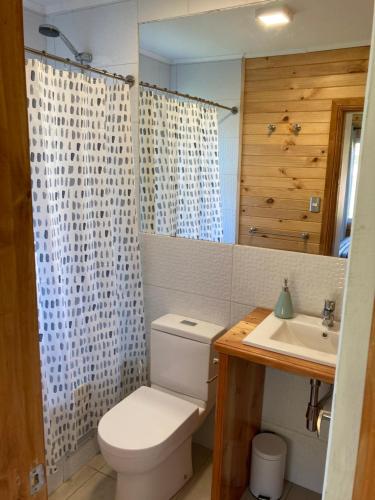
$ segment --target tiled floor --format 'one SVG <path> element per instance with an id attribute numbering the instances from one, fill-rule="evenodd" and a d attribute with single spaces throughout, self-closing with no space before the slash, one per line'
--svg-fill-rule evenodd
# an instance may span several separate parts
<path id="1" fill-rule="evenodd" d="M 113 500 L 115 495 L 115 486 L 116 478 L 115 474 L 106 464 L 100 454 L 96 455 L 87 465 L 83 467 L 68 481 L 61 486 L 50 496 L 50 500 Z M 174 500 L 210 500 L 212 465 L 212 454 L 210 450 L 198 445 L 193 445 L 193 458 L 194 476 L 178 494 L 174 498 Z M 287 484 L 285 492 L 282 500 L 319 500 L 321 497 L 315 493 L 295 485 Z M 242 500 L 252 500 L 254 497 L 247 492 L 243 495 Z"/>

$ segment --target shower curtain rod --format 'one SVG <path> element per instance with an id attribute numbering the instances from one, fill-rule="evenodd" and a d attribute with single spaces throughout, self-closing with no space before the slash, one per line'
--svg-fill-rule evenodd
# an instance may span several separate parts
<path id="1" fill-rule="evenodd" d="M 238 107 L 231 107 L 223 105 L 219 103 L 194 96 L 165 88 L 160 87 L 156 85 L 141 81 L 139 85 L 143 87 L 152 89 L 167 93 L 186 98 L 191 100 L 195 100 L 205 104 L 211 105 L 219 108 L 229 110 L 234 114 L 238 114 Z"/>
<path id="2" fill-rule="evenodd" d="M 109 72 L 103 69 L 98 68 L 87 65 L 81 64 L 77 62 L 73 61 L 68 58 L 64 58 L 44 51 L 25 46 L 25 51 L 37 55 L 69 65 L 74 67 L 105 76 L 122 81 L 129 85 L 131 87 L 135 84 L 135 79 L 132 75 L 128 75 L 124 76 L 119 74 Z"/>

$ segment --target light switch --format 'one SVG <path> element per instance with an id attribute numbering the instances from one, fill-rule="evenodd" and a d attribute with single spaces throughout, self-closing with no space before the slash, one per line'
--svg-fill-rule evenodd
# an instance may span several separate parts
<path id="1" fill-rule="evenodd" d="M 321 208 L 321 198 L 319 197 L 311 197 L 310 200 L 310 206 L 309 208 L 310 212 L 317 213 L 319 213 Z"/>

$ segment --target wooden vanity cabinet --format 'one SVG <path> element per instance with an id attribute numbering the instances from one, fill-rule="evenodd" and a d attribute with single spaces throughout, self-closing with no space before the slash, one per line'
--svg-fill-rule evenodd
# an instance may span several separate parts
<path id="1" fill-rule="evenodd" d="M 335 372 L 334 368 L 249 346 L 241 343 L 243 339 L 264 319 L 272 312 L 267 309 L 257 308 L 227 332 L 215 342 L 215 348 L 219 355 L 219 365 L 216 412 L 212 489 L 211 500 L 239 500 L 242 496 L 249 483 L 252 438 L 260 431 L 264 389 L 265 369 L 268 366 L 311 378 L 315 378 L 328 383 L 333 383 Z"/>

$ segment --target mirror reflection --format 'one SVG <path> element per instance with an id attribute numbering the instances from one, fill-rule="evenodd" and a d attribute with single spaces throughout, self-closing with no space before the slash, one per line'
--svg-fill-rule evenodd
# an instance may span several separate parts
<path id="1" fill-rule="evenodd" d="M 333 5 L 321 16 L 323 3 L 304 0 L 291 0 L 286 7 L 287 16 L 282 25 L 267 26 L 267 8 L 261 12 L 252 6 L 140 25 L 140 174 L 141 228 L 144 232 L 302 252 L 347 257 L 350 246 L 350 237 L 360 145 L 361 121 L 367 74 L 371 20 L 365 16 L 370 4 L 361 12 L 347 2 L 355 23 L 342 24 Z M 314 29 L 314 20 L 319 19 L 319 30 Z"/>

